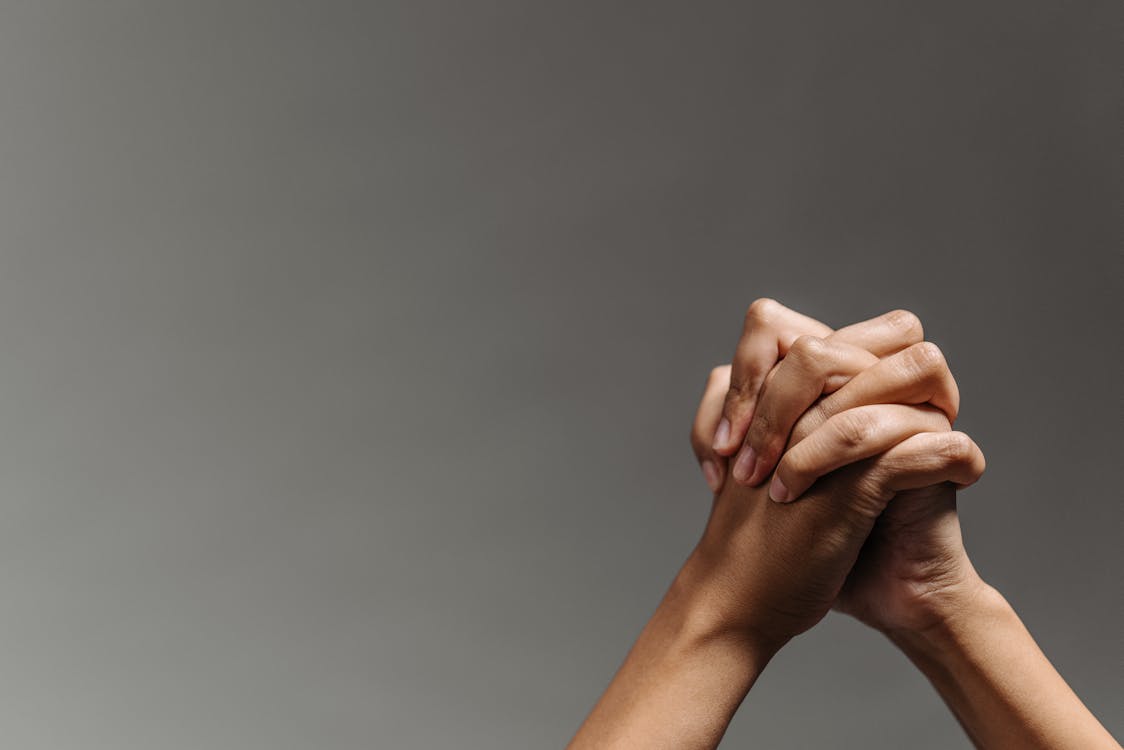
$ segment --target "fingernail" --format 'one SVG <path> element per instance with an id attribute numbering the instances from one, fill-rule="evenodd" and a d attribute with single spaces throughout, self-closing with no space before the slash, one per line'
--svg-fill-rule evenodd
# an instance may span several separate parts
<path id="1" fill-rule="evenodd" d="M 732 471 L 732 473 L 735 479 L 743 483 L 747 481 L 753 473 L 757 461 L 756 453 L 752 446 L 747 445 L 742 447 L 737 456 Z"/>
<path id="2" fill-rule="evenodd" d="M 730 423 L 728 419 L 722 418 L 717 428 L 713 443 L 713 447 L 716 451 L 722 449 L 729 440 L 731 429 Z"/>
<path id="3" fill-rule="evenodd" d="M 778 476 L 774 476 L 769 489 L 769 495 L 772 500 L 779 503 L 787 503 L 791 499 L 789 491 Z"/>
<path id="4" fill-rule="evenodd" d="M 702 470 L 706 482 L 713 492 L 717 492 L 721 487 L 721 474 L 716 462 L 710 459 L 707 459 L 702 462 Z"/>

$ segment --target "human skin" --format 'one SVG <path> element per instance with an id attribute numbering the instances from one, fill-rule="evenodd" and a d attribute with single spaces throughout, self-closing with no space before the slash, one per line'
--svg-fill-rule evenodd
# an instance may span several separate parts
<path id="1" fill-rule="evenodd" d="M 1119 748 L 1053 668 L 1005 599 L 978 575 L 963 546 L 953 484 L 943 483 L 900 493 L 882 513 L 845 583 L 834 606 L 886 634 L 930 679 L 977 746 L 983 748 Z M 843 371 L 857 355 L 838 345 L 838 339 L 851 340 L 854 327 L 810 338 L 800 331 L 827 329 L 821 323 L 788 310 L 768 299 L 752 304 L 734 364 L 714 370 L 692 431 L 692 442 L 709 484 L 717 475 L 727 477 L 721 456 L 736 452 L 742 466 L 731 481 L 752 485 L 763 482 L 776 466 L 769 493 L 791 503 L 820 476 L 841 463 L 881 447 L 873 440 L 860 449 L 850 439 L 870 425 L 852 425 L 834 431 L 813 429 L 838 420 L 832 402 L 837 385 L 823 374 Z M 925 367 L 916 359 L 908 365 L 919 380 L 930 382 L 939 403 L 941 382 L 945 386 L 944 414 L 954 420 L 956 403 L 938 364 L 939 351 L 929 350 Z M 881 359 L 853 377 L 850 389 L 861 379 L 871 383 L 900 356 Z M 893 323 L 912 332 L 906 338 L 920 338 L 920 322 L 908 312 L 892 312 Z M 811 435 L 783 451 L 792 426 Z M 747 383 L 760 390 L 749 395 Z M 914 395 L 929 390 L 915 387 Z"/>
<path id="2" fill-rule="evenodd" d="M 948 415 L 918 400 L 918 381 L 940 402 L 955 403 L 955 385 L 944 364 L 927 345 L 917 348 L 909 332 L 883 317 L 851 328 L 850 335 L 891 362 L 927 362 L 923 379 L 910 366 L 880 368 L 864 382 L 834 379 L 833 412 L 819 409 L 820 425 L 809 419 L 796 427 L 798 438 L 826 438 L 839 423 L 856 417 L 868 426 L 853 447 L 871 456 L 831 470 L 804 493 L 799 502 L 777 503 L 762 489 L 727 480 L 716 494 L 705 532 L 615 677 L 571 743 L 571 747 L 707 748 L 716 746 L 738 705 L 776 651 L 820 620 L 835 603 L 869 533 L 889 501 L 900 492 L 946 482 L 970 485 L 983 471 L 983 456 L 968 436 L 948 430 Z M 710 388 L 711 399 L 722 390 Z"/>
<path id="3" fill-rule="evenodd" d="M 693 426 L 691 442 L 706 476 L 709 462 L 722 466 L 722 476 L 750 486 L 762 483 L 779 463 L 769 490 L 777 497 L 779 483 L 790 503 L 818 476 L 845 458 L 862 459 L 887 446 L 887 439 L 864 442 L 865 450 L 854 447 L 856 434 L 870 430 L 864 419 L 849 425 L 842 421 L 841 409 L 872 397 L 850 398 L 855 391 L 868 392 L 882 388 L 885 400 L 939 406 L 949 424 L 938 428 L 947 431 L 959 412 L 959 393 L 940 348 L 923 340 L 923 326 L 915 314 L 895 309 L 872 321 L 835 330 L 766 298 L 750 304 L 733 364 L 714 369 Z M 980 581 L 964 550 L 956 511 L 955 487 L 946 483 L 902 493 L 880 518 L 868 548 L 847 582 L 837 607 L 877 629 L 925 628 L 943 617 L 941 603 L 953 593 L 977 589 Z M 796 440 L 781 461 L 781 453 L 799 420 L 799 431 L 811 433 L 813 427 L 833 427 L 816 430 L 809 441 Z M 726 472 L 722 455 L 736 452 L 744 471 Z M 723 440 L 723 421 L 732 427 Z M 751 394 L 740 382 L 760 390 Z"/>

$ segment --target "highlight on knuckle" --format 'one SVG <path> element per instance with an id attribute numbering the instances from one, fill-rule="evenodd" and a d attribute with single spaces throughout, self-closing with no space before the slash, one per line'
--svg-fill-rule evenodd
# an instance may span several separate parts
<path id="1" fill-rule="evenodd" d="M 919 339 L 923 338 L 924 333 L 922 323 L 919 317 L 913 312 L 903 309 L 896 309 L 889 312 L 885 315 L 885 319 L 888 324 L 894 328 L 901 331 L 909 337 Z"/>
<path id="2" fill-rule="evenodd" d="M 954 431 L 946 433 L 942 433 L 938 450 L 940 456 L 946 461 L 953 464 L 970 464 L 973 456 L 973 441 L 965 433 Z"/>
<path id="3" fill-rule="evenodd" d="M 942 351 L 935 343 L 925 341 L 914 345 L 907 349 L 904 356 L 904 362 L 908 373 L 914 378 L 920 380 L 928 379 L 938 374 L 947 367 L 945 358 Z"/>
<path id="4" fill-rule="evenodd" d="M 747 309 L 745 316 L 745 322 L 747 329 L 759 324 L 768 322 L 774 312 L 779 305 L 774 299 L 768 298 L 758 298 L 751 303 Z"/>
<path id="5" fill-rule="evenodd" d="M 788 356 L 795 358 L 805 369 L 814 368 L 821 362 L 825 354 L 827 344 L 822 338 L 810 335 L 800 335 L 789 348 Z"/>

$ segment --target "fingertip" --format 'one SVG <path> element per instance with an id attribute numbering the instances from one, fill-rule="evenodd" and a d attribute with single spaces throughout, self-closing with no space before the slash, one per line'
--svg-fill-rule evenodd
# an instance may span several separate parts
<path id="1" fill-rule="evenodd" d="M 720 452 L 728 451 L 728 443 L 730 442 L 731 426 L 729 419 L 724 416 L 720 421 L 716 430 L 712 446 L 715 451 Z"/>
<path id="2" fill-rule="evenodd" d="M 703 459 L 701 466 L 705 481 L 712 492 L 718 492 L 722 485 L 722 472 L 716 461 L 712 459 Z"/>
<path id="3" fill-rule="evenodd" d="M 754 461 L 752 470 L 747 478 L 747 483 L 751 486 L 758 486 L 767 477 L 772 469 L 772 467 L 767 459 L 759 454 L 750 446 L 750 450 L 754 452 Z"/>
<path id="4" fill-rule="evenodd" d="M 752 446 L 744 445 L 738 453 L 733 465 L 731 472 L 735 479 L 742 484 L 748 484 L 753 476 L 756 472 L 757 459 L 756 452 Z"/>
<path id="5" fill-rule="evenodd" d="M 790 502 L 794 499 L 791 492 L 788 489 L 778 475 L 773 478 L 769 488 L 769 496 L 772 501 L 779 503 L 786 503 Z"/>

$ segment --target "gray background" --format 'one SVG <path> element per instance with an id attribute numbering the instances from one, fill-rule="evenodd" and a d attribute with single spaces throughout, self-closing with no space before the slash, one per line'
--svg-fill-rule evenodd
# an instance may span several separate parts
<path id="1" fill-rule="evenodd" d="M 1124 6 L 1116 1 L 651 3 L 497 2 L 294 3 L 7 0 L 0 4 L 0 589 L 0 721 L 6 746 L 24 748 L 520 748 L 561 746 L 599 694 L 701 529 L 709 500 L 686 443 L 687 428 L 708 367 L 729 359 L 745 305 L 765 294 L 838 325 L 900 306 L 919 312 L 961 379 L 964 425 L 989 455 L 989 475 L 963 498 L 967 542 L 980 570 L 1011 599 L 1055 663 L 1115 734 L 1123 733 L 1119 457 L 1120 48 Z M 729 747 L 951 748 L 968 744 L 929 686 L 882 638 L 835 614 L 777 656 L 728 734 Z"/>

